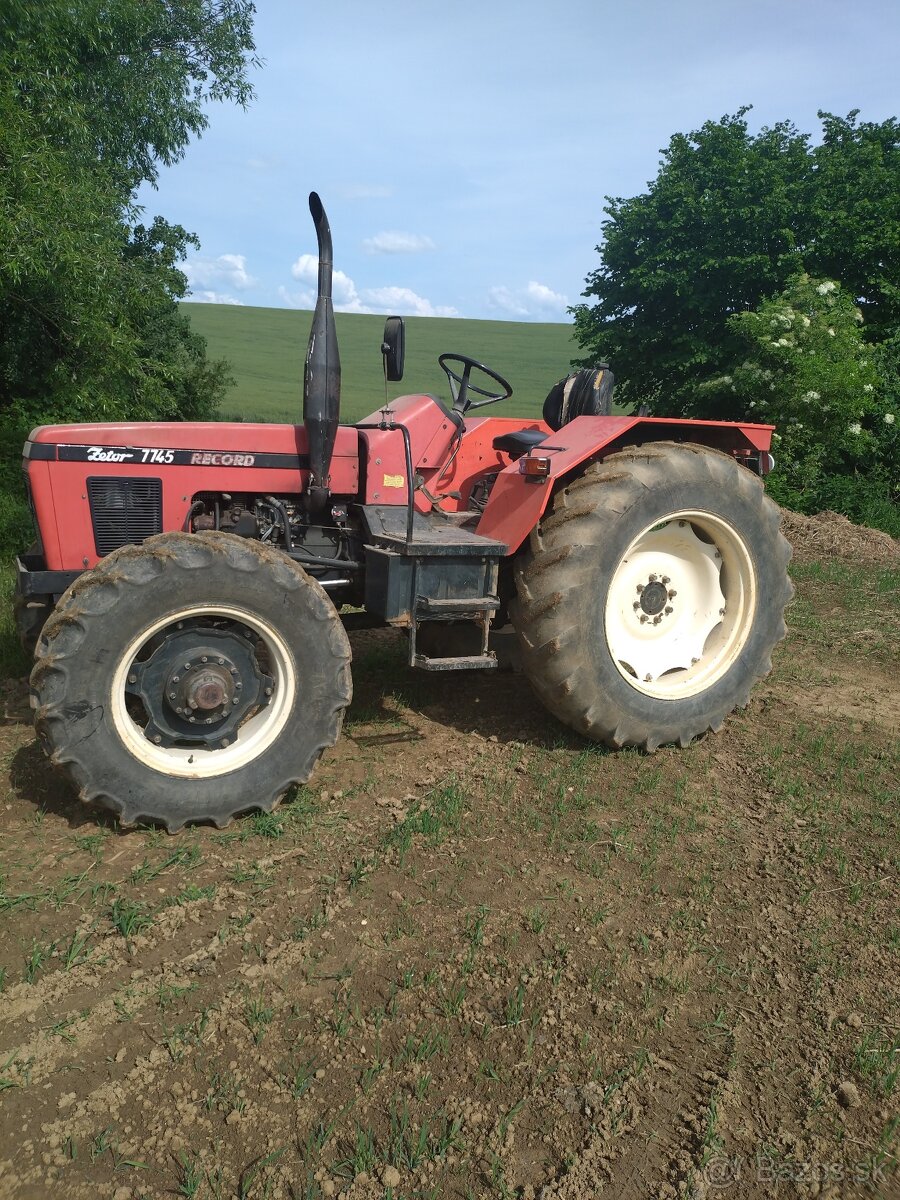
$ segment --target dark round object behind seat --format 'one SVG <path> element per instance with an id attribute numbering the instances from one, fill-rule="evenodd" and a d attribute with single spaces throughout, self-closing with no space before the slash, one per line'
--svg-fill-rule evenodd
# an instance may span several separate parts
<path id="1" fill-rule="evenodd" d="M 549 392 L 543 407 L 543 419 L 554 431 L 578 416 L 587 415 L 610 415 L 614 385 L 614 376 L 607 364 L 601 364 L 597 367 L 583 369 L 559 381 Z"/>

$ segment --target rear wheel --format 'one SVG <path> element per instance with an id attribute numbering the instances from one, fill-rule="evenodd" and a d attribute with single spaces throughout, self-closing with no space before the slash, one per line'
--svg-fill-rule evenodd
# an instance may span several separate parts
<path id="1" fill-rule="evenodd" d="M 299 566 L 273 549 L 228 534 L 164 534 L 113 553 L 72 585 L 43 629 L 31 681 L 38 733 L 53 762 L 69 776 L 84 800 L 110 808 L 125 823 L 157 821 L 173 832 L 187 822 L 210 821 L 220 827 L 250 808 L 271 809 L 293 782 L 306 782 L 324 748 L 335 743 L 351 692 L 349 643 L 333 605 L 322 589 Z"/>
<path id="2" fill-rule="evenodd" d="M 701 733 L 720 728 L 728 712 L 747 703 L 752 685 L 770 670 L 772 649 L 785 634 L 783 611 L 793 592 L 787 573 L 790 549 L 780 532 L 780 512 L 764 493 L 760 480 L 728 456 L 702 446 L 660 443 L 623 451 L 597 463 L 555 497 L 552 515 L 532 534 L 530 549 L 518 563 L 513 620 L 519 635 L 525 670 L 542 701 L 558 718 L 589 737 L 616 747 L 639 746 L 651 750 L 668 741 L 685 745 Z"/>

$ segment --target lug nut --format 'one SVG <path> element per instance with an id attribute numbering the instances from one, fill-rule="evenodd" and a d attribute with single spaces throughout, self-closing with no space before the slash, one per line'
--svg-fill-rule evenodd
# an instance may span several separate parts
<path id="1" fill-rule="evenodd" d="M 719 613 L 720 616 L 724 616 L 726 613 L 726 608 L 724 608 L 726 607 L 720 608 Z"/>
<path id="2" fill-rule="evenodd" d="M 201 661 L 204 663 L 208 662 L 208 657 L 206 656 L 202 656 Z"/>
<path id="3" fill-rule="evenodd" d="M 667 606 L 664 610 L 665 615 L 670 615 L 673 611 L 673 610 L 672 606 Z"/>
<path id="4" fill-rule="evenodd" d="M 664 585 L 668 585 L 670 582 L 670 577 L 666 576 L 663 576 L 660 582 Z"/>
<path id="5" fill-rule="evenodd" d="M 654 573 L 649 574 L 649 582 L 653 582 L 657 581 L 658 576 Z"/>
<path id="6" fill-rule="evenodd" d="M 273 693 L 273 688 L 269 687 L 265 689 L 265 695 L 270 697 Z"/>
<path id="7" fill-rule="evenodd" d="M 645 614 L 642 614 L 640 618 L 640 623 L 642 623 L 643 624 L 647 622 L 648 618 Z"/>
<path id="8" fill-rule="evenodd" d="M 640 607 L 640 603 L 636 600 L 633 604 L 633 608 L 636 612 Z"/>
<path id="9" fill-rule="evenodd" d="M 219 665 L 224 665 L 225 660 L 221 656 L 218 660 Z"/>
<path id="10" fill-rule="evenodd" d="M 179 678 L 180 678 L 179 675 L 173 675 L 172 677 L 172 681 L 174 682 L 178 682 Z"/>
<path id="11" fill-rule="evenodd" d="M 236 690 L 238 690 L 242 689 L 242 683 L 238 681 L 235 685 Z"/>
<path id="12" fill-rule="evenodd" d="M 239 699 L 238 697 L 234 697 L 231 702 L 233 706 L 235 706 L 239 703 Z"/>
<path id="13" fill-rule="evenodd" d="M 161 744 L 162 739 L 161 735 L 157 734 L 158 735 L 155 735 L 153 739 L 154 743 L 158 745 Z"/>
<path id="14" fill-rule="evenodd" d="M 653 620 L 653 625 L 658 625 L 661 621 L 661 616 L 657 615 Z"/>
<path id="15" fill-rule="evenodd" d="M 648 674 L 645 675 L 644 680 L 646 682 L 651 682 L 652 680 L 652 675 L 648 673 Z"/>
<path id="16" fill-rule="evenodd" d="M 677 590 L 672 589 L 667 592 L 667 598 L 671 599 L 675 598 L 677 594 Z"/>
<path id="17" fill-rule="evenodd" d="M 644 589 L 644 585 L 642 584 L 638 584 L 636 588 L 637 593 L 640 594 L 642 593 Z"/>
<path id="18" fill-rule="evenodd" d="M 137 683 L 137 675 L 133 673 L 128 675 L 128 682 L 132 684 Z"/>
<path id="19" fill-rule="evenodd" d="M 692 661 L 692 665 L 696 665 L 700 660 L 698 657 L 694 657 L 691 661 Z"/>

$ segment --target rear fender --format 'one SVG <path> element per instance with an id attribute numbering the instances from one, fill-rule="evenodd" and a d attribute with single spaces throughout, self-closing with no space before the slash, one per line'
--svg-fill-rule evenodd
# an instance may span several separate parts
<path id="1" fill-rule="evenodd" d="M 739 460 L 761 451 L 768 451 L 774 426 L 631 416 L 581 416 L 565 425 L 535 448 L 534 455 L 549 458 L 549 476 L 535 480 L 527 478 L 520 472 L 517 459 L 499 473 L 477 529 L 478 534 L 503 542 L 509 547 L 509 554 L 515 553 L 542 517 L 554 492 L 563 486 L 587 464 L 616 451 L 624 445 L 638 445 L 651 441 L 668 440 L 701 444 L 732 454 Z"/>

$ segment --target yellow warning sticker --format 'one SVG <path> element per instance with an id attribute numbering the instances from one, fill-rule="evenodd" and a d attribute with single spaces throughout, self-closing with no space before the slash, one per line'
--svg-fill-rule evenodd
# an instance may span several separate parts
<path id="1" fill-rule="evenodd" d="M 403 488 L 405 485 L 405 479 L 403 475 L 393 475 L 385 474 L 383 477 L 383 486 L 387 488 Z"/>

